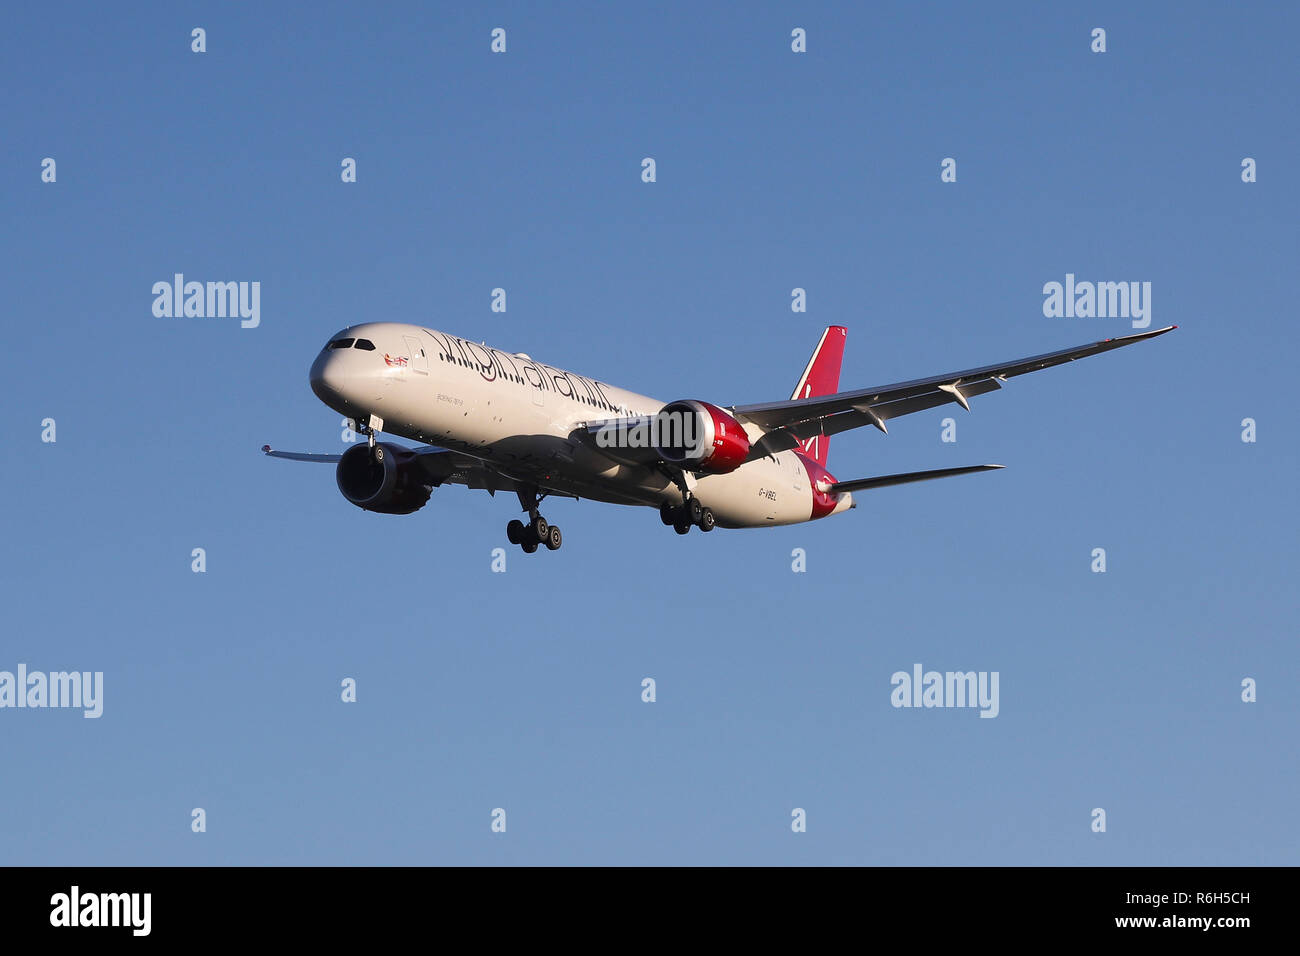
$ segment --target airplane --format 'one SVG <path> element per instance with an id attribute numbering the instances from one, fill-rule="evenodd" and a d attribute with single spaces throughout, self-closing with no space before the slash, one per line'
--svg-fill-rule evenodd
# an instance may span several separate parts
<path id="1" fill-rule="evenodd" d="M 663 402 L 516 354 L 412 324 L 381 322 L 351 326 L 331 336 L 310 367 L 312 392 L 368 440 L 336 455 L 261 449 L 270 457 L 335 464 L 338 489 L 350 503 L 373 513 L 410 514 L 426 505 L 434 488 L 447 484 L 514 493 L 529 521 L 510 520 L 506 538 L 528 553 L 561 548 L 562 532 L 539 512 L 541 501 L 556 496 L 658 508 L 662 522 L 684 536 L 695 526 L 705 531 L 795 524 L 841 514 L 856 506 L 853 494 L 895 485 L 999 469 L 1002 465 L 984 464 L 839 481 L 827 469 L 829 439 L 843 431 L 869 425 L 886 434 L 891 419 L 954 402 L 969 411 L 971 398 L 1000 389 L 1009 378 L 1144 341 L 1177 329 L 1177 325 L 982 367 L 883 386 L 838 391 L 847 329 L 827 326 L 788 399 L 757 404 L 721 406 L 697 399 Z M 419 443 L 418 448 L 377 440 L 380 431 Z"/>

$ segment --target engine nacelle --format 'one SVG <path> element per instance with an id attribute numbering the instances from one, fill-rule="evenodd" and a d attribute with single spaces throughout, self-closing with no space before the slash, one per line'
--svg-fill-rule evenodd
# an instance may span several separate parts
<path id="1" fill-rule="evenodd" d="M 735 419 L 720 408 L 709 403 L 692 400 L 683 400 L 669 403 L 655 417 L 654 447 L 663 458 L 688 470 L 716 474 L 733 471 L 745 462 L 750 450 L 750 442 L 743 428 Z"/>
<path id="2" fill-rule="evenodd" d="M 340 491 L 349 502 L 365 510 L 388 514 L 410 514 L 423 507 L 431 495 L 432 487 L 418 465 L 413 462 L 414 455 L 411 451 L 392 444 L 380 443 L 375 447 L 383 453 L 379 462 L 367 444 L 355 445 L 344 453 L 337 465 L 336 480 Z"/>

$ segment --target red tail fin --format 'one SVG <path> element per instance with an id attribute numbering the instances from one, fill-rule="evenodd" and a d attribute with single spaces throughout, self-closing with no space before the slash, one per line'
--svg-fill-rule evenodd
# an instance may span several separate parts
<path id="1" fill-rule="evenodd" d="M 796 400 L 833 394 L 838 391 L 839 379 L 847 329 L 841 326 L 830 326 L 824 332 L 792 394 L 791 400 Z M 827 464 L 829 437 L 818 434 L 801 443 L 801 452 L 824 468 Z"/>

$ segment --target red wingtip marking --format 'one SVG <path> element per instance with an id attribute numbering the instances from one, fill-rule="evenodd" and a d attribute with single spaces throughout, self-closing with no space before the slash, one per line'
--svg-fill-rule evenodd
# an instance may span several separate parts
<path id="1" fill-rule="evenodd" d="M 271 446 L 268 444 L 262 446 L 262 450 L 265 454 L 265 452 L 269 452 L 271 450 Z"/>

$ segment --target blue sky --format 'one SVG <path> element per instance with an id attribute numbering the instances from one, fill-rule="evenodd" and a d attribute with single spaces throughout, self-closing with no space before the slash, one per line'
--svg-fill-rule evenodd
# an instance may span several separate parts
<path id="1" fill-rule="evenodd" d="M 0 861 L 22 864 L 1292 864 L 1297 863 L 1295 381 L 1295 9 L 1281 5 L 654 4 L 318 5 L 153 4 L 121 9 L 55 3 L 7 8 L 1 38 L 7 347 L 0 352 L 8 450 L 0 573 L 7 600 L 0 669 L 103 671 L 105 713 L 0 709 Z M 785 398 L 824 325 L 849 326 L 842 385 L 879 385 L 1131 333 L 1126 319 L 1044 318 L 1042 285 L 1070 274 L 1096 281 L 1151 281 L 1153 326 L 1181 326 L 1160 340 L 1012 381 L 965 412 L 939 409 L 833 439 L 829 467 L 840 479 L 993 461 L 1006 471 L 865 493 L 851 514 L 792 528 L 675 536 L 652 511 L 556 500 L 544 510 L 565 532 L 564 550 L 527 557 L 508 547 L 506 574 L 490 572 L 514 499 L 446 487 L 411 517 L 367 515 L 339 497 L 330 467 L 264 460 L 258 446 L 341 451 L 339 418 L 311 395 L 305 373 L 334 330 L 376 318 L 426 324 L 659 397 L 745 403 Z M 151 288 L 173 276 L 261 282 L 261 324 L 153 317 Z M 920 662 L 926 669 L 1000 672 L 1000 713 L 890 707 L 890 675 Z M 488 51 L 493 27 L 507 29 L 507 53 Z M 190 52 L 191 28 L 207 29 L 207 53 Z M 792 28 L 807 29 L 808 53 L 790 52 Z M 489 311 L 492 288 L 507 289 L 508 312 Z M 1107 29 L 1107 53 L 1089 51 L 1092 28 Z M 357 159 L 358 182 L 340 182 L 342 158 Z M 943 158 L 957 159 L 957 183 L 939 182 Z M 792 288 L 807 289 L 807 313 L 790 311 Z M 339 701 L 343 678 L 357 680 L 358 702 Z M 1257 160 L 1258 182 L 1241 182 L 1242 158 Z M 1258 702 L 1240 701 L 1242 679 L 1258 681 Z M 57 182 L 41 183 L 42 158 L 56 159 Z M 190 832 L 193 807 L 207 811 L 207 832 Z M 794 807 L 807 810 L 807 833 L 790 831 Z M 507 810 L 507 832 L 489 832 L 495 807 Z M 657 183 L 640 181 L 645 156 L 657 160 Z M 945 417 L 957 419 L 957 442 L 939 440 Z M 657 681 L 657 702 L 641 702 L 642 678 Z M 57 442 L 41 442 L 42 419 L 56 419 Z"/>

